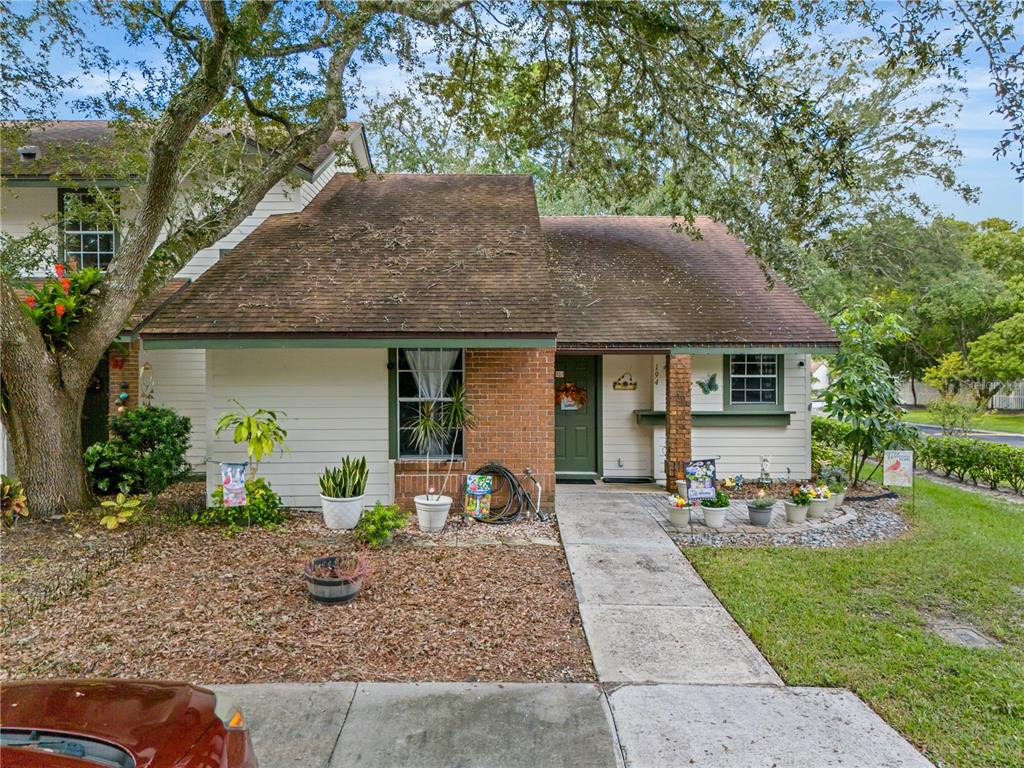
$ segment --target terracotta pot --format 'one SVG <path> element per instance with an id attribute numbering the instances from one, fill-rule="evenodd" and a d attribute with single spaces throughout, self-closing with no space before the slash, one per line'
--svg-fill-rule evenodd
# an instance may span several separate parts
<path id="1" fill-rule="evenodd" d="M 435 496 L 419 495 L 414 498 L 417 515 L 418 526 L 421 530 L 429 532 L 439 532 L 445 527 L 449 511 L 453 502 L 453 498 L 446 496 Z"/>

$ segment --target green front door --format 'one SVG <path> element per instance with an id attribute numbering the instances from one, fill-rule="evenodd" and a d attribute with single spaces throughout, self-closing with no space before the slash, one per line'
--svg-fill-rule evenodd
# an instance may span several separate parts
<path id="1" fill-rule="evenodd" d="M 592 356 L 558 355 L 555 360 L 555 469 L 557 474 L 572 475 L 598 475 L 597 451 L 597 416 L 599 405 L 596 358 Z"/>

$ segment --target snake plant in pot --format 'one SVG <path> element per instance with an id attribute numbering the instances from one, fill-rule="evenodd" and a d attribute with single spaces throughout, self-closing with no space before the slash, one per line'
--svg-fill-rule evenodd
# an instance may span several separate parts
<path id="1" fill-rule="evenodd" d="M 418 525 L 421 530 L 433 532 L 441 531 L 445 526 L 453 498 L 444 494 L 452 473 L 460 431 L 472 429 L 474 425 L 474 417 L 466 401 L 464 385 L 454 386 L 448 399 L 437 398 L 420 402 L 419 412 L 406 422 L 413 443 L 419 452 L 425 454 L 425 493 L 414 498 Z M 447 471 L 439 493 L 431 482 L 431 453 L 440 453 L 449 453 Z"/>
<path id="2" fill-rule="evenodd" d="M 331 529 L 353 529 L 358 523 L 362 512 L 368 475 L 368 469 L 365 457 L 358 458 L 344 457 L 339 467 L 326 468 L 319 479 L 322 506 L 325 525 Z"/>

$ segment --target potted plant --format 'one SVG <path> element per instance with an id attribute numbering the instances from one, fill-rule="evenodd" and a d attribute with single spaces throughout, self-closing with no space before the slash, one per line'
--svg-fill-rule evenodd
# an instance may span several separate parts
<path id="1" fill-rule="evenodd" d="M 473 429 L 474 417 L 466 402 L 464 385 L 459 384 L 454 387 L 448 400 L 435 399 L 422 401 L 418 413 L 406 422 L 414 445 L 418 451 L 425 453 L 425 493 L 414 497 L 418 525 L 421 530 L 435 533 L 444 529 L 453 499 L 444 493 L 451 476 L 455 458 L 458 431 Z M 439 494 L 431 483 L 431 452 L 445 445 L 451 446 L 446 475 Z"/>
<path id="2" fill-rule="evenodd" d="M 841 483 L 833 482 L 828 484 L 828 487 L 831 494 L 829 512 L 841 506 L 845 498 L 846 486 Z"/>
<path id="3" fill-rule="evenodd" d="M 365 553 L 361 552 L 359 554 L 321 557 L 308 562 L 304 570 L 304 576 L 310 597 L 317 602 L 338 604 L 351 601 L 357 596 L 364 582 L 370 575 L 369 563 Z"/>
<path id="4" fill-rule="evenodd" d="M 365 457 L 357 459 L 345 456 L 339 467 L 325 469 L 319 479 L 320 491 L 324 522 L 329 529 L 351 530 L 358 524 L 362 511 L 368 477 L 368 469 Z"/>
<path id="5" fill-rule="evenodd" d="M 767 495 L 764 490 L 759 490 L 757 496 L 747 501 L 747 506 L 750 524 L 763 527 L 770 525 L 773 509 L 776 499 Z"/>
<path id="6" fill-rule="evenodd" d="M 717 529 L 722 528 L 725 522 L 726 512 L 729 506 L 730 502 L 728 495 L 720 489 L 716 489 L 716 494 L 714 498 L 702 500 L 701 505 L 704 515 L 704 523 L 710 528 Z"/>
<path id="7" fill-rule="evenodd" d="M 825 484 L 827 484 L 834 500 L 832 502 L 832 508 L 839 507 L 843 505 L 845 498 L 845 494 L 848 487 L 848 474 L 845 468 L 840 466 L 824 466 L 819 473 L 819 481 Z"/>
<path id="8" fill-rule="evenodd" d="M 696 505 L 682 496 L 678 495 L 674 495 L 672 499 L 672 505 L 669 509 L 668 516 L 671 524 L 679 529 L 690 524 L 692 510 Z"/>
<path id="9" fill-rule="evenodd" d="M 829 511 L 831 494 L 827 485 L 820 485 L 813 488 L 813 497 L 810 502 L 808 516 L 813 519 L 821 519 L 825 517 Z"/>
<path id="10" fill-rule="evenodd" d="M 792 523 L 802 523 L 806 521 L 809 506 L 814 494 L 813 490 L 809 485 L 793 486 L 790 492 L 790 498 L 784 502 L 786 513 L 787 522 Z"/>

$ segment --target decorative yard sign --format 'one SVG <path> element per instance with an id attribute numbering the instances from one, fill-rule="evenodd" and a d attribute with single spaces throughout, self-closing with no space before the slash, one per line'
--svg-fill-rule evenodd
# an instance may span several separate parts
<path id="1" fill-rule="evenodd" d="M 489 475 L 467 475 L 465 493 L 465 514 L 470 517 L 481 519 L 489 516 L 493 484 L 493 478 Z"/>
<path id="2" fill-rule="evenodd" d="M 886 450 L 884 454 L 883 467 L 883 485 L 890 487 L 908 487 L 912 488 L 911 501 L 911 511 L 913 515 L 916 499 L 916 489 L 914 485 L 914 455 L 912 450 Z"/>
<path id="3" fill-rule="evenodd" d="M 221 483 L 223 490 L 223 503 L 225 507 L 237 507 L 246 505 L 245 474 L 247 462 L 238 463 L 232 462 L 221 462 Z"/>
<path id="4" fill-rule="evenodd" d="M 914 463 L 913 451 L 907 450 L 886 450 L 884 454 L 884 463 L 883 482 L 885 486 L 900 487 L 913 487 Z"/>
<path id="5" fill-rule="evenodd" d="M 587 390 L 571 382 L 566 382 L 556 388 L 556 403 L 562 411 L 576 411 L 585 406 L 587 402 Z"/>
<path id="6" fill-rule="evenodd" d="M 687 499 L 691 501 L 716 498 L 716 459 L 701 459 L 691 461 L 686 467 L 685 472 L 687 492 Z"/>

